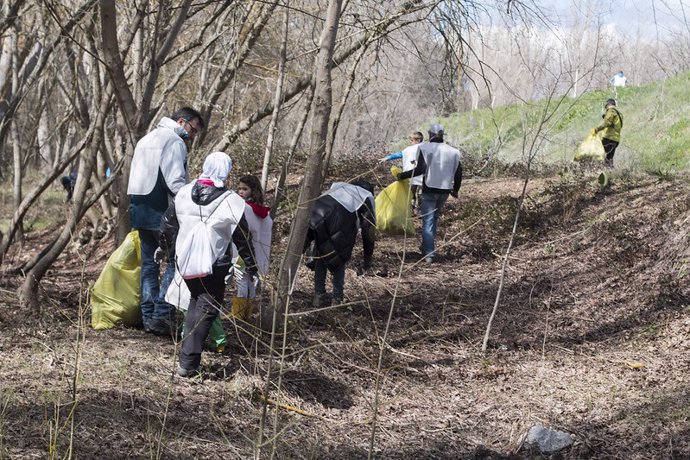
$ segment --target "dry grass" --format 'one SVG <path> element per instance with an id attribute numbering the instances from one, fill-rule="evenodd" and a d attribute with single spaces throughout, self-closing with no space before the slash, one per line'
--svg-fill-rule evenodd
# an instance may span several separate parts
<path id="1" fill-rule="evenodd" d="M 519 439 L 535 423 L 576 434 L 578 442 L 562 455 L 566 458 L 680 458 L 690 456 L 687 370 L 690 365 L 687 272 L 690 187 L 684 180 L 662 181 L 653 177 L 615 177 L 612 188 L 600 191 L 593 175 L 539 179 L 531 183 L 529 204 L 510 263 L 502 304 L 495 321 L 487 355 L 480 354 L 481 340 L 494 299 L 503 249 L 521 180 L 467 180 L 458 201 L 451 198 L 441 224 L 442 247 L 438 263 L 422 266 L 416 238 L 384 237 L 377 244 L 375 276 L 358 277 L 352 268 L 347 271 L 346 295 L 352 303 L 339 308 L 291 317 L 281 391 L 273 387 L 268 413 L 277 416 L 278 426 L 268 423 L 269 437 L 277 429 L 276 458 L 367 458 L 372 428 L 375 381 L 381 338 L 392 302 L 394 309 L 380 375 L 382 381 L 373 454 L 377 458 L 524 458 Z M 263 401 L 256 391 L 263 390 L 269 353 L 248 335 L 226 322 L 231 344 L 228 354 L 203 356 L 207 379 L 197 383 L 173 377 L 175 344 L 133 329 L 87 330 L 82 358 L 74 444 L 74 455 L 81 458 L 157 457 L 168 458 L 248 458 L 254 454 Z M 2 275 L 0 322 L 0 458 L 45 458 L 56 407 L 69 399 L 79 287 L 77 259 L 64 256 L 44 286 L 47 311 L 42 321 L 24 318 L 16 309 L 13 291 L 19 280 L 10 274 Z M 312 273 L 302 267 L 291 311 L 302 314 L 310 310 Z M 101 246 L 90 260 L 86 277 L 94 280 L 111 248 Z M 277 222 L 274 254 L 284 245 L 286 224 Z M 66 454 L 69 440 L 63 435 L 57 441 L 57 458 Z M 399 277 L 397 272 L 404 248 L 407 260 Z"/>

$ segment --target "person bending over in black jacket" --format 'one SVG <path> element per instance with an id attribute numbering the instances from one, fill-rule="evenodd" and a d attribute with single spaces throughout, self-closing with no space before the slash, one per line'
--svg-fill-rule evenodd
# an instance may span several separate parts
<path id="1" fill-rule="evenodd" d="M 339 182 L 333 183 L 330 189 L 324 193 L 316 200 L 311 215 L 304 248 L 308 253 L 310 261 L 307 265 L 315 271 L 313 306 L 318 307 L 331 305 L 331 296 L 327 295 L 325 283 L 327 270 L 332 274 L 332 301 L 339 303 L 343 302 L 344 293 L 345 268 L 352 255 L 358 232 L 361 228 L 364 255 L 363 268 L 367 271 L 371 266 L 375 242 L 376 217 L 372 184 L 362 179 L 358 179 L 349 183 Z"/>

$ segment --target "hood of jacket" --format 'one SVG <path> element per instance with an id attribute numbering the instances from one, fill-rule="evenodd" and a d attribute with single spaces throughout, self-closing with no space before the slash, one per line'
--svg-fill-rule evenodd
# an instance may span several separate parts
<path id="1" fill-rule="evenodd" d="M 175 121 L 168 117 L 163 117 L 160 121 L 157 126 L 157 128 L 165 128 L 173 130 L 176 134 L 184 140 L 187 140 L 189 137 L 189 135 L 185 129 Z"/>
<path id="2" fill-rule="evenodd" d="M 269 214 L 270 210 L 270 207 L 262 205 L 259 204 L 251 201 L 247 201 L 246 203 L 252 210 L 256 216 L 262 219 L 266 218 Z"/>
<path id="3" fill-rule="evenodd" d="M 197 181 L 193 184 L 192 188 L 192 192 L 191 196 L 194 203 L 201 206 L 205 206 L 211 203 L 217 198 L 228 190 L 224 187 L 220 188 L 213 186 L 206 185 L 202 184 Z"/>

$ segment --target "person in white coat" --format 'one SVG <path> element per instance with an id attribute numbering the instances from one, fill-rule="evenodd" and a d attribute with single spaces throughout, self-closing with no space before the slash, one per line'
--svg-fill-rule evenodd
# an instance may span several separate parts
<path id="1" fill-rule="evenodd" d="M 268 272 L 270 260 L 273 221 L 270 215 L 270 208 L 264 205 L 264 195 L 260 181 L 255 175 L 245 175 L 240 178 L 237 188 L 237 193 L 246 201 L 245 214 L 252 238 L 252 245 L 257 266 L 260 276 L 265 276 Z M 251 277 L 244 270 L 244 261 L 235 265 L 240 267 L 235 275 L 237 294 L 232 300 L 232 315 L 237 318 L 247 320 L 251 317 L 254 307 L 254 300 L 257 294 L 257 287 L 251 281 Z"/>
<path id="2" fill-rule="evenodd" d="M 161 252 L 155 253 L 158 246 L 158 232 L 163 214 L 178 191 L 188 182 L 187 171 L 187 142 L 193 141 L 196 135 L 204 126 L 204 122 L 199 112 L 188 106 L 176 111 L 171 117 L 163 117 L 155 129 L 142 138 L 136 145 L 131 166 L 127 191 L 130 200 L 129 213 L 131 228 L 138 230 L 141 250 L 141 313 L 145 331 L 160 335 L 174 335 L 176 330 L 174 326 L 174 310 L 165 300 L 165 294 L 174 274 L 173 253 L 169 254 L 167 267 L 159 284 L 160 263 L 165 255 Z"/>
<path id="3" fill-rule="evenodd" d="M 201 354 L 212 324 L 218 315 L 224 299 L 226 278 L 230 270 L 234 246 L 245 262 L 245 269 L 251 278 L 257 277 L 257 269 L 252 247 L 251 234 L 245 216 L 245 202 L 238 194 L 226 188 L 224 184 L 231 169 L 232 163 L 230 157 L 222 152 L 214 152 L 205 159 L 201 176 L 196 180 L 180 189 L 173 203 L 165 213 L 161 222 L 160 231 L 161 248 L 165 250 L 174 244 L 176 248 L 178 269 L 184 278 L 185 272 L 181 261 L 200 256 L 201 252 L 187 254 L 187 237 L 203 229 L 210 245 L 210 258 L 213 262 L 211 274 L 185 278 L 184 281 L 190 293 L 190 297 L 179 361 L 178 376 L 187 377 L 198 375 L 201 359 Z"/>
<path id="4" fill-rule="evenodd" d="M 609 79 L 609 83 L 614 87 L 624 87 L 626 86 L 627 78 L 624 74 L 622 70 L 621 70 Z"/>
<path id="5" fill-rule="evenodd" d="M 397 159 L 402 159 L 402 168 L 403 172 L 413 170 L 416 168 L 419 146 L 424 140 L 423 133 L 416 131 L 410 134 L 409 140 L 412 144 L 399 152 L 393 153 L 380 160 L 381 162 L 394 160 Z M 412 176 L 410 183 L 410 195 L 413 212 L 416 209 L 418 202 L 418 194 L 422 184 L 422 178 L 421 174 L 416 176 Z"/>

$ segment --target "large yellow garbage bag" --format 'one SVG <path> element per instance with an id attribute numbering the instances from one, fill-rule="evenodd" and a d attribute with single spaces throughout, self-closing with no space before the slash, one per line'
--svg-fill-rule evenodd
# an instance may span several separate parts
<path id="1" fill-rule="evenodd" d="M 377 228 L 381 233 L 396 234 L 402 234 L 413 235 L 415 231 L 414 224 L 411 217 L 410 206 L 410 179 L 402 181 L 395 181 L 382 190 L 375 198 L 376 218 Z M 390 171 L 395 178 L 401 172 L 400 168 L 393 166 Z"/>
<path id="2" fill-rule="evenodd" d="M 141 323 L 140 300 L 140 287 L 141 253 L 138 231 L 132 231 L 127 236 L 124 241 L 110 256 L 99 277 L 91 290 L 92 326 L 96 330 L 112 328 L 117 325 L 135 326 Z"/>
<path id="3" fill-rule="evenodd" d="M 578 147 L 575 154 L 574 161 L 580 161 L 587 160 L 604 162 L 605 158 L 605 151 L 602 143 L 600 139 L 597 135 L 589 134 Z"/>

